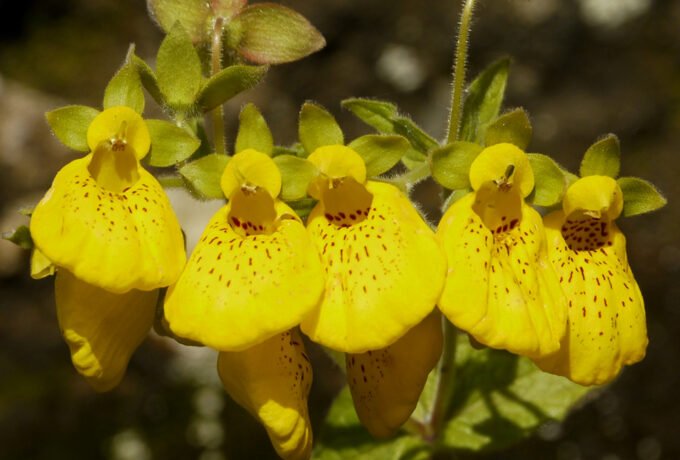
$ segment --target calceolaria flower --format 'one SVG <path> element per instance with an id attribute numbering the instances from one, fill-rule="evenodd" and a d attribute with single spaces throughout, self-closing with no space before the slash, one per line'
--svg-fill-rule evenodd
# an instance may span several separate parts
<path id="1" fill-rule="evenodd" d="M 321 257 L 326 276 L 325 294 L 319 307 L 304 319 L 301 328 L 312 340 L 339 351 L 357 354 L 387 347 L 424 319 L 433 309 L 442 287 L 445 270 L 445 261 L 433 233 L 407 198 L 395 187 L 389 184 L 366 180 L 366 170 L 363 159 L 353 150 L 340 144 L 318 147 L 308 158 L 320 170 L 320 175 L 310 184 L 309 193 L 319 201 L 308 218 L 307 227 Z"/>
<path id="2" fill-rule="evenodd" d="M 547 235 L 550 260 L 559 276 L 559 280 L 568 299 L 568 330 L 558 353 L 534 361 L 545 371 L 565 376 L 578 383 L 586 385 L 606 383 L 618 375 L 622 366 L 636 363 L 644 358 L 648 341 L 647 336 L 643 299 L 627 260 L 625 237 L 614 222 L 623 209 L 623 194 L 617 182 L 610 177 L 592 175 L 578 180 L 567 190 L 562 210 L 550 213 L 544 220 Z"/>
<path id="3" fill-rule="evenodd" d="M 429 374 L 439 360 L 443 347 L 442 316 L 436 309 L 423 321 L 409 330 L 406 334 L 388 347 L 359 354 L 346 354 L 347 379 L 357 414 L 361 422 L 375 438 L 386 438 L 395 434 L 411 415 L 415 408 Z"/>
<path id="4" fill-rule="evenodd" d="M 323 291 L 324 277 L 318 254 L 304 226 L 292 210 L 278 198 L 281 188 L 281 174 L 271 158 L 252 149 L 246 149 L 231 158 L 222 176 L 221 187 L 229 202 L 212 217 L 177 284 L 169 288 L 165 301 L 165 316 L 172 331 L 179 336 L 194 340 L 221 351 L 218 363 L 218 370 L 225 388 L 234 399 L 263 423 L 277 452 L 285 459 L 310 458 L 312 437 L 307 408 L 307 400 L 312 378 L 311 368 L 298 332 L 294 328 L 319 302 Z"/>
<path id="5" fill-rule="evenodd" d="M 448 259 L 448 272 L 439 307 L 454 325 L 466 331 L 480 343 L 492 347 L 531 357 L 540 357 L 557 351 L 565 331 L 566 317 L 566 301 L 554 271 L 549 263 L 544 230 L 540 215 L 524 201 L 534 187 L 533 173 L 526 154 L 514 145 L 502 143 L 484 149 L 473 162 L 470 169 L 470 180 L 473 191 L 452 205 L 442 218 L 437 231 Z"/>
<path id="6" fill-rule="evenodd" d="M 184 242 L 179 225 L 162 187 L 138 162 L 149 152 L 150 140 L 145 121 L 131 108 L 121 106 L 105 110 L 94 119 L 87 131 L 87 140 L 91 153 L 66 165 L 56 176 L 51 187 L 35 209 L 31 219 L 31 234 L 37 250 L 57 267 L 56 284 L 57 315 L 63 335 L 70 348 L 74 365 L 95 390 L 106 391 L 117 385 L 124 375 L 130 356 L 149 331 L 153 321 L 158 288 L 169 285 L 177 279 L 185 262 Z"/>

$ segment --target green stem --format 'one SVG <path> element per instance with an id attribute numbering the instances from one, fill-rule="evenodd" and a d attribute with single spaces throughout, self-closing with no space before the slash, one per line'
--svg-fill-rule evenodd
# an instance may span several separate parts
<path id="1" fill-rule="evenodd" d="M 455 380 L 455 364 L 454 360 L 456 350 L 457 332 L 454 326 L 450 323 L 446 317 L 442 315 L 444 339 L 444 343 L 442 355 L 438 365 L 438 377 L 433 407 L 428 422 L 431 432 L 435 438 L 439 435 L 452 397 Z"/>
<path id="2" fill-rule="evenodd" d="M 449 121 L 449 129 L 447 139 L 447 144 L 458 140 L 462 105 L 462 96 L 465 79 L 465 71 L 467 56 L 468 41 L 470 26 L 475 0 L 466 0 L 462 11 L 456 50 L 456 54 L 453 81 L 453 87 Z"/>
<path id="3" fill-rule="evenodd" d="M 215 147 L 215 153 L 223 155 L 227 154 L 226 145 L 226 138 L 224 126 L 223 109 L 222 104 L 211 111 L 212 124 L 213 128 L 213 135 Z M 212 41 L 212 75 L 218 73 L 221 69 L 223 22 L 223 18 L 218 17 L 215 23 Z"/>

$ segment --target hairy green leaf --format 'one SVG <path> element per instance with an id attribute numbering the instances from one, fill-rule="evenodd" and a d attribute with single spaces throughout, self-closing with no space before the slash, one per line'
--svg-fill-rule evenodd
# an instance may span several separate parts
<path id="1" fill-rule="evenodd" d="M 608 176 L 614 178 L 618 176 L 620 168 L 620 144 L 618 139 L 615 135 L 611 134 L 590 146 L 583 157 L 580 167 L 580 176 L 583 177 L 594 175 Z"/>
<path id="2" fill-rule="evenodd" d="M 366 167 L 366 173 L 367 177 L 375 177 L 388 171 L 397 164 L 410 147 L 408 140 L 401 136 L 395 135 L 366 135 L 358 138 L 351 142 L 348 146 L 358 153 L 364 160 Z"/>
<path id="3" fill-rule="evenodd" d="M 235 152 L 237 153 L 249 148 L 253 149 L 271 156 L 273 151 L 273 138 L 270 130 L 264 118 L 257 108 L 252 104 L 247 104 L 242 110 L 239 115 L 239 128 L 235 144 Z"/>
<path id="4" fill-rule="evenodd" d="M 241 92 L 251 88 L 258 84 L 267 72 L 267 66 L 233 65 L 222 70 L 210 78 L 203 87 L 197 97 L 197 104 L 202 111 L 206 112 L 221 105 Z"/>
<path id="5" fill-rule="evenodd" d="M 399 460 L 425 460 L 430 458 L 432 446 L 413 436 L 400 433 L 396 437 L 386 440 L 375 440 L 360 423 L 354 409 L 351 394 L 348 387 L 342 390 L 333 403 L 323 428 L 312 458 L 318 460 L 343 460 L 347 459 L 360 460 L 378 460 L 382 459 Z"/>
<path id="6" fill-rule="evenodd" d="M 409 118 L 398 115 L 397 108 L 392 104 L 380 101 L 365 99 L 347 99 L 342 102 L 342 106 L 351 111 L 359 118 L 383 134 L 397 134 L 403 136 L 412 144 L 413 148 L 422 153 L 425 154 L 431 149 L 439 145 L 433 138 L 426 133 L 411 120 Z"/>
<path id="7" fill-rule="evenodd" d="M 231 157 L 227 155 L 210 154 L 179 167 L 179 172 L 186 180 L 190 186 L 190 190 L 195 193 L 198 197 L 205 199 L 214 198 L 214 199 L 225 198 L 221 188 L 220 182 L 222 174 Z"/>
<path id="8" fill-rule="evenodd" d="M 484 142 L 485 134 L 488 125 L 497 118 L 503 98 L 507 80 L 510 62 L 510 58 L 503 58 L 493 63 L 476 78 L 469 87 L 463 106 L 460 137 L 461 140 L 480 144 Z"/>
<path id="9" fill-rule="evenodd" d="M 528 158 L 534 175 L 535 185 L 532 193 L 527 200 L 537 206 L 550 207 L 560 202 L 566 190 L 567 183 L 567 179 L 562 169 L 556 162 L 546 155 L 538 154 L 528 154 Z"/>
<path id="10" fill-rule="evenodd" d="M 479 153 L 484 149 L 476 143 L 458 141 L 436 149 L 431 152 L 431 165 L 432 177 L 439 183 L 445 187 L 452 190 L 464 189 L 470 186 L 469 175 L 470 166 Z"/>
<path id="11" fill-rule="evenodd" d="M 298 130 L 299 138 L 306 152 L 310 154 L 320 146 L 329 145 L 344 145 L 344 137 L 341 129 L 333 116 L 322 108 L 310 102 L 303 104 L 299 117 L 299 126 Z"/>
<path id="12" fill-rule="evenodd" d="M 85 152 L 89 151 L 87 140 L 87 131 L 94 118 L 101 112 L 88 106 L 72 105 L 59 108 L 45 114 L 49 125 L 52 131 L 55 135 L 63 144 L 72 149 Z"/>
<path id="13" fill-rule="evenodd" d="M 207 26 L 206 22 L 210 14 L 210 3 L 204 0 L 147 0 L 148 7 L 154 18 L 163 29 L 169 33 L 176 22 L 180 22 L 193 42 L 197 42 L 207 39 Z"/>
<path id="14" fill-rule="evenodd" d="M 307 196 L 307 190 L 310 182 L 318 176 L 319 172 L 315 165 L 305 159 L 300 158 L 292 155 L 285 154 L 274 157 L 274 161 L 277 165 L 281 173 L 282 179 L 282 185 L 280 198 L 285 201 L 294 201 L 299 200 Z"/>
<path id="15" fill-rule="evenodd" d="M 594 388 L 576 384 L 562 377 L 542 372 L 529 359 L 503 351 L 490 349 L 475 350 L 470 344 L 466 334 L 460 334 L 456 353 L 457 379 L 450 411 L 453 417 L 446 422 L 442 434 L 442 442 L 446 447 L 474 451 L 502 449 L 527 436 L 542 423 L 548 420 L 563 418 L 571 406 Z"/>
<path id="16" fill-rule="evenodd" d="M 401 159 L 402 163 L 406 166 L 407 169 L 411 170 L 422 165 L 427 159 L 427 155 L 414 149 L 411 145 L 407 151 Z"/>
<path id="17" fill-rule="evenodd" d="M 167 104 L 176 111 L 185 112 L 192 106 L 202 83 L 202 73 L 200 59 L 187 33 L 180 23 L 176 21 L 161 44 L 157 55 L 156 68 L 157 82 Z"/>
<path id="18" fill-rule="evenodd" d="M 485 135 L 485 145 L 488 146 L 500 143 L 510 143 L 517 146 L 522 150 L 526 150 L 530 142 L 532 135 L 532 127 L 526 113 L 523 109 L 517 109 L 499 117 L 487 127 Z"/>
<path id="19" fill-rule="evenodd" d="M 15 231 L 7 232 L 2 234 L 2 238 L 11 242 L 19 246 L 24 249 L 33 249 L 34 245 L 30 232 L 29 226 L 22 225 L 14 230 Z"/>
<path id="20" fill-rule="evenodd" d="M 664 206 L 667 202 L 663 195 L 650 183 L 642 179 L 631 177 L 624 177 L 617 180 L 618 183 L 622 190 L 624 202 L 623 213 L 624 216 L 631 216 L 650 212 L 658 209 Z"/>
<path id="21" fill-rule="evenodd" d="M 147 63 L 133 53 L 131 56 L 131 60 L 136 67 L 138 75 L 143 86 L 159 106 L 163 106 L 165 104 L 165 100 L 159 88 L 155 73 Z"/>
<path id="22" fill-rule="evenodd" d="M 125 62 L 110 81 L 105 90 L 103 102 L 103 109 L 119 106 L 126 106 L 131 108 L 141 115 L 144 111 L 145 101 L 140 78 L 135 64 L 131 61 L 130 56 L 134 50 L 132 45 Z"/>
<path id="23" fill-rule="evenodd" d="M 326 42 L 322 35 L 300 14 L 290 9 L 280 5 L 269 3 L 259 3 L 244 8 L 233 20 L 229 27 L 235 27 L 239 29 L 240 40 L 237 45 L 237 51 L 250 61 L 263 64 L 278 64 L 295 61 L 315 52 L 324 47 Z"/>
<path id="24" fill-rule="evenodd" d="M 148 119 L 146 122 L 151 138 L 151 150 L 149 154 L 145 159 L 150 165 L 160 167 L 165 167 L 174 165 L 189 158 L 199 147 L 201 143 L 199 139 L 184 129 L 174 124 L 164 120 Z"/>

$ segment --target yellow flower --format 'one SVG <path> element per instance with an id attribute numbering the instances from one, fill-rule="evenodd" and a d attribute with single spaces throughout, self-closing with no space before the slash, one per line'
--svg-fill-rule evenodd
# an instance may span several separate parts
<path id="1" fill-rule="evenodd" d="M 377 438 L 386 438 L 394 435 L 409 417 L 415 409 L 429 373 L 437 363 L 441 354 L 443 345 L 442 318 L 438 311 L 433 311 L 426 319 L 411 329 L 393 344 L 383 349 L 357 354 L 346 354 L 347 379 L 357 414 L 362 424 Z"/>
<path id="2" fill-rule="evenodd" d="M 217 366 L 219 375 L 225 388 L 235 401 L 249 412 L 263 424 L 275 449 L 280 456 L 287 460 L 310 459 L 313 439 L 307 406 L 307 400 L 312 381 L 312 369 L 299 333 L 296 328 L 268 339 L 243 351 L 233 352 L 220 352 Z"/>
<path id="3" fill-rule="evenodd" d="M 277 452 L 285 459 L 305 459 L 311 456 L 312 436 L 307 407 L 307 399 L 312 378 L 311 367 L 298 331 L 294 329 L 321 299 L 324 283 L 324 277 L 319 257 L 304 226 L 292 210 L 277 198 L 281 188 L 281 176 L 276 164 L 267 155 L 248 148 L 231 158 L 222 176 L 221 187 L 229 202 L 212 217 L 177 284 L 168 289 L 165 302 L 165 315 L 171 329 L 176 334 L 202 343 L 219 350 L 218 370 L 226 391 L 264 425 Z"/>
<path id="4" fill-rule="evenodd" d="M 35 263 L 46 267 L 46 259 L 57 267 L 56 292 L 57 312 L 63 334 L 70 348 L 74 364 L 96 390 L 105 391 L 116 385 L 123 376 L 130 356 L 146 335 L 152 324 L 157 295 L 156 289 L 170 284 L 176 280 L 185 262 L 184 243 L 179 225 L 161 186 L 138 162 L 149 151 L 150 139 L 145 123 L 137 113 L 126 107 L 116 107 L 102 111 L 88 127 L 87 140 L 92 153 L 68 164 L 59 171 L 50 188 L 33 213 L 30 228 L 37 249 Z"/>
<path id="5" fill-rule="evenodd" d="M 566 315 L 565 298 L 548 258 L 545 233 L 540 215 L 523 201 L 535 187 L 533 173 L 525 153 L 513 145 L 501 143 L 487 148 L 480 153 L 471 166 L 470 181 L 474 191 L 453 204 L 443 217 L 437 231 L 448 259 L 448 272 L 439 307 L 454 325 L 466 331 L 482 344 L 531 357 L 540 357 L 557 351 L 565 331 Z"/>
<path id="6" fill-rule="evenodd" d="M 172 331 L 179 336 L 194 340 L 221 351 L 233 351 L 244 350 L 297 325 L 318 303 L 322 294 L 324 279 L 318 255 L 303 225 L 292 209 L 277 198 L 281 187 L 281 178 L 278 168 L 271 158 L 250 148 L 235 155 L 228 164 L 222 176 L 221 185 L 230 202 L 218 211 L 208 224 L 177 283 L 169 288 L 165 300 L 165 316 Z"/>
<path id="7" fill-rule="evenodd" d="M 562 342 L 561 350 L 553 355 L 535 361 L 545 371 L 564 376 L 578 383 L 586 385 L 607 383 L 617 375 L 623 365 L 633 364 L 643 359 L 648 341 L 647 337 L 643 298 L 627 261 L 625 238 L 614 221 L 622 211 L 623 203 L 622 190 L 613 178 L 602 176 L 588 176 L 579 180 L 568 189 L 563 204 L 563 210 L 553 212 L 544 219 L 547 235 L 550 260 L 558 274 L 561 285 L 568 298 L 568 331 Z"/>
<path id="8" fill-rule="evenodd" d="M 389 346 L 426 317 L 433 309 L 442 287 L 445 269 L 445 261 L 434 235 L 407 198 L 395 186 L 366 180 L 366 169 L 362 158 L 350 148 L 340 145 L 321 146 L 307 158 L 322 172 L 309 188 L 309 194 L 320 200 L 308 218 L 307 228 L 321 256 L 326 275 L 326 288 L 322 304 L 305 318 L 300 327 L 314 341 L 336 350 L 357 354 Z"/>

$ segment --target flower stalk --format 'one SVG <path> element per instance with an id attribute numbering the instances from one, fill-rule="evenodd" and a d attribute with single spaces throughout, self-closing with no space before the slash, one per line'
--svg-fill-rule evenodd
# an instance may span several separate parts
<path id="1" fill-rule="evenodd" d="M 226 138 L 224 126 L 223 110 L 223 106 L 220 105 L 211 111 L 211 118 L 213 129 L 213 134 L 215 149 L 215 153 L 222 155 L 226 155 Z M 221 62 L 222 54 L 222 39 L 224 24 L 223 17 L 218 17 L 215 22 L 212 40 L 212 47 L 211 51 L 212 57 L 212 66 L 211 70 L 213 75 L 217 74 L 222 68 Z"/>

